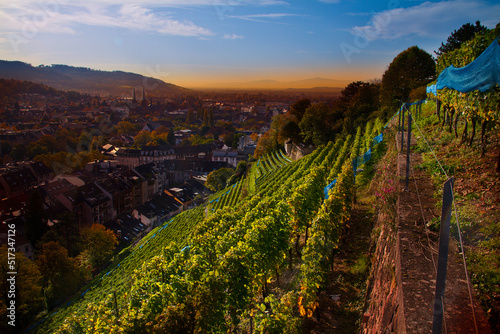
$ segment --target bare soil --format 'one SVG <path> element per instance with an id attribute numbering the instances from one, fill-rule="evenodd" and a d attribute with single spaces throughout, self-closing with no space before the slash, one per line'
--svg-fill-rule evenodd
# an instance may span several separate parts
<path id="1" fill-rule="evenodd" d="M 400 180 L 400 190 L 398 207 L 402 280 L 403 286 L 405 314 L 407 333 L 432 333 L 432 327 L 439 239 L 439 235 L 430 231 L 426 228 L 426 223 L 436 216 L 440 216 L 441 212 L 436 207 L 437 202 L 433 195 L 435 191 L 432 180 L 424 171 L 411 169 L 411 175 L 408 190 L 405 190 L 406 160 L 406 155 L 400 155 L 398 161 Z M 442 333 L 477 333 L 474 321 L 475 315 L 478 333 L 488 334 L 492 332 L 484 312 L 474 299 L 474 308 L 471 307 L 465 270 L 457 242 L 451 237 L 448 258 L 446 287 L 444 300 L 445 308 L 445 315 L 442 327 Z M 413 152 L 410 156 L 410 166 L 421 163 L 421 155 Z"/>
<path id="2" fill-rule="evenodd" d="M 369 268 L 370 238 L 372 229 L 375 219 L 369 205 L 365 200 L 361 199 L 354 206 L 348 229 L 344 237 L 338 253 L 335 258 L 333 269 L 330 274 L 330 285 L 319 296 L 319 306 L 311 319 L 308 319 L 304 333 L 325 334 L 349 334 L 356 333 L 359 325 L 365 295 L 366 283 Z"/>
<path id="3" fill-rule="evenodd" d="M 398 247 L 401 260 L 400 282 L 402 281 L 404 320 L 407 333 L 432 333 L 432 326 L 439 237 L 438 233 L 430 231 L 425 224 L 441 215 L 439 202 L 435 197 L 436 190 L 431 177 L 424 170 L 412 168 L 422 162 L 421 154 L 412 152 L 408 190 L 405 190 L 406 154 L 400 154 L 397 160 L 399 180 L 398 189 L 397 215 L 398 219 L 397 231 L 399 242 L 393 246 Z M 330 275 L 330 285 L 320 295 L 319 306 L 313 317 L 308 321 L 304 333 L 359 333 L 360 324 L 366 321 L 363 317 L 363 304 L 366 294 L 369 267 L 357 272 L 358 264 L 363 258 L 368 259 L 375 253 L 370 247 L 370 236 L 376 219 L 367 199 L 361 198 L 355 206 L 343 244 L 335 260 L 334 267 Z M 473 308 L 470 301 L 466 274 L 457 242 L 451 237 L 449 251 L 445 297 L 445 315 L 442 327 L 442 333 L 475 333 L 488 334 L 493 333 L 484 310 L 479 306 L 477 296 L 473 293 Z M 459 178 L 456 184 L 458 191 L 466 193 L 474 190 L 467 188 Z M 480 184 L 489 191 L 500 184 L 492 180 Z M 390 314 L 394 315 L 401 310 L 396 309 Z M 386 328 L 384 332 L 391 333 L 391 329 Z"/>

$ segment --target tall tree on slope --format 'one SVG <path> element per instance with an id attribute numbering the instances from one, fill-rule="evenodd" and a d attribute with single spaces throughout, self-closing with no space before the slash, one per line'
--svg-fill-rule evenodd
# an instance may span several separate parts
<path id="1" fill-rule="evenodd" d="M 446 44 L 442 43 L 438 50 L 433 52 L 439 57 L 447 52 L 460 48 L 463 42 L 470 40 L 474 38 L 476 33 L 486 31 L 487 29 L 486 27 L 480 24 L 480 21 L 476 21 L 474 25 L 470 23 L 463 24 L 458 30 L 454 30 L 448 38 Z"/>
<path id="2" fill-rule="evenodd" d="M 400 101 L 405 102 L 409 99 L 410 93 L 415 88 L 425 85 L 434 79 L 436 66 L 434 60 L 430 54 L 416 46 L 413 46 L 397 55 L 391 63 L 383 75 L 380 95 L 382 108 L 387 112 L 393 111 L 399 107 Z"/>

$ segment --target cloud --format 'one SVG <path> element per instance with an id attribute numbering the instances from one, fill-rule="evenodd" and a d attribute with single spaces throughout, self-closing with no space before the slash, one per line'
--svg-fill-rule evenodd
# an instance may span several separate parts
<path id="1" fill-rule="evenodd" d="M 39 32 L 66 33 L 75 34 L 75 26 L 79 24 L 91 26 L 110 27 L 122 28 L 135 31 L 144 31 L 167 35 L 204 37 L 214 35 L 211 30 L 199 26 L 189 21 L 179 21 L 167 14 L 140 6 L 131 4 L 127 4 L 120 6 L 101 8 L 94 6 L 91 2 L 87 5 L 75 6 L 55 5 L 51 7 L 35 6 L 25 6 L 22 1 L 9 8 L 0 6 L 0 30 L 12 32 L 18 32 L 29 35 Z"/>
<path id="2" fill-rule="evenodd" d="M 269 20 L 283 18 L 283 17 L 300 16 L 296 14 L 282 13 L 269 13 L 267 14 L 261 14 L 239 15 L 229 15 L 226 17 L 233 18 L 244 20 L 260 22 L 271 22 L 265 19 L 271 19 Z"/>
<path id="3" fill-rule="evenodd" d="M 319 0 L 320 2 L 328 4 L 333 4 L 338 3 L 342 0 Z"/>
<path id="4" fill-rule="evenodd" d="M 208 6 L 226 5 L 231 6 L 251 5 L 256 6 L 284 5 L 289 4 L 285 1 L 281 0 L 145 0 L 141 1 L 133 0 L 72 0 L 71 3 L 75 5 L 85 5 L 97 7 L 107 7 L 115 5 L 137 5 L 139 4 L 146 7 L 154 6 L 171 7 Z M 35 0 L 16 0 L 0 4 L 0 7 L 18 7 L 27 6 L 34 7 L 66 5 L 70 2 L 66 0 L 49 0 L 45 1 Z"/>
<path id="5" fill-rule="evenodd" d="M 481 1 L 451 0 L 453 1 L 443 1 L 434 3 L 430 2 L 425 2 L 413 7 L 391 9 L 379 13 L 373 14 L 366 26 L 355 26 L 350 30 L 353 35 L 360 35 L 364 37 L 368 40 L 391 40 L 416 37 L 425 37 L 444 38 L 451 33 L 450 26 L 456 26 L 452 29 L 458 29 L 463 24 L 480 20 L 482 24 L 494 24 L 498 19 L 497 15 L 500 11 L 500 5 L 488 5 Z"/>
<path id="6" fill-rule="evenodd" d="M 244 39 L 244 36 L 235 34 L 226 34 L 222 37 L 225 39 L 236 40 L 240 39 Z"/>

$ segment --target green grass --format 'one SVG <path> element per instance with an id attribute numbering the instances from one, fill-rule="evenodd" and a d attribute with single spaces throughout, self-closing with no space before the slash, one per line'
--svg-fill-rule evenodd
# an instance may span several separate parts
<path id="1" fill-rule="evenodd" d="M 498 189 L 495 185 L 498 181 L 498 174 L 495 170 L 495 165 L 498 152 L 499 142 L 498 129 L 489 129 L 486 133 L 486 156 L 481 156 L 481 125 L 477 124 L 474 142 L 470 145 L 461 138 L 466 125 L 462 116 L 458 123 L 458 139 L 453 131 L 449 133 L 449 126 L 443 126 L 433 114 L 435 110 L 435 103 L 429 103 L 424 107 L 422 120 L 417 121 L 431 146 L 431 150 L 424 146 L 423 140 L 419 140 L 418 150 L 424 153 L 424 162 L 418 168 L 426 171 L 433 180 L 437 190 L 436 197 L 441 198 L 442 185 L 446 178 L 431 151 L 437 156 L 447 175 L 455 177 L 455 184 L 454 195 L 462 237 L 466 248 L 466 254 L 469 273 L 478 297 L 492 324 L 500 327 L 500 211 L 498 207 L 500 200 Z M 454 214 L 452 220 L 451 234 L 455 239 L 459 239 L 457 221 Z M 439 222 L 437 218 L 431 222 L 434 228 L 439 228 Z M 470 138 L 472 130 L 469 122 L 468 133 Z"/>

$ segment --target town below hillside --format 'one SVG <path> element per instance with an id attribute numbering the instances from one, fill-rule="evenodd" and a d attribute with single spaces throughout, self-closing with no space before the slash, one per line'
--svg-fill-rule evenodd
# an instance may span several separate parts
<path id="1" fill-rule="evenodd" d="M 36 246 L 46 232 L 57 229 L 68 217 L 75 230 L 94 224 L 101 224 L 115 233 L 122 247 L 137 241 L 160 223 L 187 209 L 202 203 L 212 191 L 205 186 L 208 174 L 223 168 L 233 169 L 253 156 L 258 139 L 270 129 L 273 117 L 287 112 L 291 104 L 303 95 L 299 92 L 284 94 L 253 92 L 205 92 L 189 97 L 158 98 L 148 95 L 145 89 L 133 91 L 130 97 L 105 98 L 72 92 L 60 91 L 44 85 L 9 79 L 0 79 L 0 85 L 4 88 L 0 100 L 0 214 L 2 218 L 2 234 L 6 237 L 7 224 L 16 223 L 17 237 L 16 249 L 33 260 Z M 30 209 L 40 214 L 39 222 L 29 221 Z M 74 256 L 78 252 L 78 247 L 70 245 L 69 239 L 64 242 Z M 318 96 L 321 101 L 329 101 L 326 97 Z M 32 228 L 41 224 L 46 227 Z"/>

